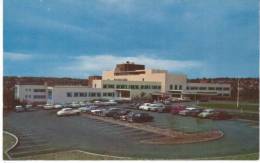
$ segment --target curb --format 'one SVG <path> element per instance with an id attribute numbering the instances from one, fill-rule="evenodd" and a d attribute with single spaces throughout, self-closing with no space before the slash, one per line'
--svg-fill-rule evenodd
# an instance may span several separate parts
<path id="1" fill-rule="evenodd" d="M 7 156 L 10 161 L 12 158 L 8 153 L 9 152 L 18 144 L 18 140 L 17 136 L 16 136 L 13 134 L 7 131 L 3 131 L 3 133 L 5 133 L 15 138 L 16 142 L 10 147 L 5 151 L 4 152 Z"/>
<path id="2" fill-rule="evenodd" d="M 114 158 L 128 160 L 132 158 L 129 157 L 124 157 L 109 155 L 100 154 L 88 152 L 80 150 L 71 150 L 74 151 L 84 153 L 92 155 L 99 156 L 107 157 Z"/>

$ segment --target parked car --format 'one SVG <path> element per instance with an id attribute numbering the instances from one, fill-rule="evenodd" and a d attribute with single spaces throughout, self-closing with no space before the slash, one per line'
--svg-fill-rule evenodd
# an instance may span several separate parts
<path id="1" fill-rule="evenodd" d="M 71 108 L 79 108 L 80 106 L 80 104 L 75 102 L 72 102 L 70 105 Z"/>
<path id="2" fill-rule="evenodd" d="M 94 109 L 90 111 L 90 114 L 95 115 L 99 115 L 103 112 L 102 111 L 101 109 Z"/>
<path id="3" fill-rule="evenodd" d="M 121 110 L 117 112 L 113 115 L 114 120 L 115 119 L 125 120 L 126 119 L 126 115 L 132 111 L 129 110 Z"/>
<path id="4" fill-rule="evenodd" d="M 53 107 L 53 108 L 58 109 L 64 108 L 63 107 L 63 105 L 59 104 L 55 104 Z"/>
<path id="5" fill-rule="evenodd" d="M 131 103 L 130 106 L 130 108 L 136 109 L 140 109 L 139 108 L 141 105 L 141 103 Z"/>
<path id="6" fill-rule="evenodd" d="M 54 108 L 55 107 L 51 104 L 47 104 L 43 106 L 44 109 L 49 110 Z"/>
<path id="7" fill-rule="evenodd" d="M 153 120 L 153 117 L 151 116 L 147 113 L 130 113 L 132 114 L 128 114 L 127 119 L 128 122 L 135 122 L 139 123 L 144 122 L 149 122 Z"/>
<path id="8" fill-rule="evenodd" d="M 149 111 L 149 105 L 150 107 L 151 103 L 144 103 L 143 105 L 139 106 L 140 111 L 141 110 L 145 110 Z"/>
<path id="9" fill-rule="evenodd" d="M 95 109 L 99 107 L 97 106 L 91 105 L 89 106 L 81 107 L 78 109 L 82 112 L 85 112 L 90 113 L 90 111 Z"/>
<path id="10" fill-rule="evenodd" d="M 23 106 L 19 105 L 20 106 L 15 106 L 15 111 L 17 112 L 21 112 L 25 111 L 25 108 Z"/>
<path id="11" fill-rule="evenodd" d="M 120 109 L 118 108 L 108 108 L 110 109 L 106 109 L 102 112 L 102 116 L 111 117 L 113 117 L 116 113 L 120 111 Z"/>
<path id="12" fill-rule="evenodd" d="M 110 106 L 118 104 L 115 100 L 110 100 L 102 103 L 104 103 L 104 105 L 109 106 Z"/>
<path id="13" fill-rule="evenodd" d="M 79 115 L 80 113 L 81 112 L 77 109 L 69 108 L 65 108 L 61 109 L 61 110 L 57 112 L 57 116 L 61 116 L 74 115 Z"/>
<path id="14" fill-rule="evenodd" d="M 227 120 L 232 118 L 232 116 L 226 112 L 222 111 L 216 111 L 211 115 L 209 117 L 210 119 L 217 120 Z"/>
<path id="15" fill-rule="evenodd" d="M 198 113 L 198 117 L 202 118 L 206 118 L 214 114 L 214 109 L 204 109 L 206 110 L 202 110 L 204 111 L 199 114 Z"/>
<path id="16" fill-rule="evenodd" d="M 188 117 L 189 116 L 197 117 L 199 113 L 200 114 L 202 111 L 203 113 L 203 109 L 194 109 L 188 112 L 187 113 Z"/>
<path id="17" fill-rule="evenodd" d="M 176 114 L 177 114 L 181 111 L 185 110 L 186 107 L 183 105 L 177 105 L 172 107 L 171 106 L 171 111 L 170 112 L 175 115 Z"/>
<path id="18" fill-rule="evenodd" d="M 189 107 L 183 110 L 178 113 L 180 115 L 187 116 L 189 111 L 190 113 L 191 111 L 196 109 L 197 108 Z"/>
<path id="19" fill-rule="evenodd" d="M 80 107 L 82 107 L 86 106 L 86 103 L 81 101 L 82 102 L 79 102 Z"/>
<path id="20" fill-rule="evenodd" d="M 165 110 L 165 105 L 161 103 L 153 103 L 155 104 L 151 104 L 148 106 L 148 110 L 156 112 L 159 111 L 159 112 L 163 112 L 164 108 Z"/>

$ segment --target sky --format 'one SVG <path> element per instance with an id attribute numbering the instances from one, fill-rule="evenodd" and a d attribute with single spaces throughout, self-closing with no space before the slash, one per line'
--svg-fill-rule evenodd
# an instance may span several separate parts
<path id="1" fill-rule="evenodd" d="M 114 69 L 115 64 L 130 61 L 140 64 L 145 64 L 146 68 L 165 69 L 172 73 L 187 74 L 188 78 L 215 77 L 259 77 L 258 35 L 258 0 L 86 0 L 4 0 L 4 56 L 4 76 L 41 76 L 86 78 L 90 75 L 101 75 L 102 71 Z"/>

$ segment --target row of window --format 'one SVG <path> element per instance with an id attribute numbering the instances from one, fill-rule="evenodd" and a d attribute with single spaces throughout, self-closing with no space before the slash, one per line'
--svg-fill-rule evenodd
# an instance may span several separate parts
<path id="1" fill-rule="evenodd" d="M 26 91 L 30 92 L 32 91 L 35 92 L 46 92 L 46 89 L 36 89 L 26 88 L 25 91 L 28 92 Z"/>
<path id="2" fill-rule="evenodd" d="M 161 89 L 161 86 L 159 85 L 117 85 L 109 84 L 105 84 L 104 83 L 103 88 L 112 88 L 112 89 L 116 87 L 118 89 Z"/>
<path id="3" fill-rule="evenodd" d="M 115 96 L 114 92 L 102 92 L 104 93 L 98 92 L 68 92 L 66 93 L 67 97 L 102 97 L 100 96 L 107 97 L 113 97 Z"/>
<path id="4" fill-rule="evenodd" d="M 28 99 L 28 98 L 31 99 L 29 98 L 38 99 L 45 99 L 47 97 L 44 95 L 32 95 L 34 96 L 30 95 L 25 95 L 25 98 Z"/>
<path id="5" fill-rule="evenodd" d="M 223 91 L 221 90 L 227 91 L 231 89 L 228 87 L 223 87 L 225 88 L 219 87 L 197 87 L 193 86 L 189 87 L 188 85 L 187 90 L 212 90 Z"/>
<path id="6" fill-rule="evenodd" d="M 182 90 L 182 85 L 174 85 L 174 90 Z M 171 84 L 170 86 L 170 90 L 173 90 L 173 85 Z"/>

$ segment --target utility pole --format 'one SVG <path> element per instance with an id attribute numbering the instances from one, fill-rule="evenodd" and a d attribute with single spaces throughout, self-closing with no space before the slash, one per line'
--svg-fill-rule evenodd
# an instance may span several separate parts
<path id="1" fill-rule="evenodd" d="M 237 109 L 239 109 L 239 79 L 238 77 L 237 84 Z"/>

